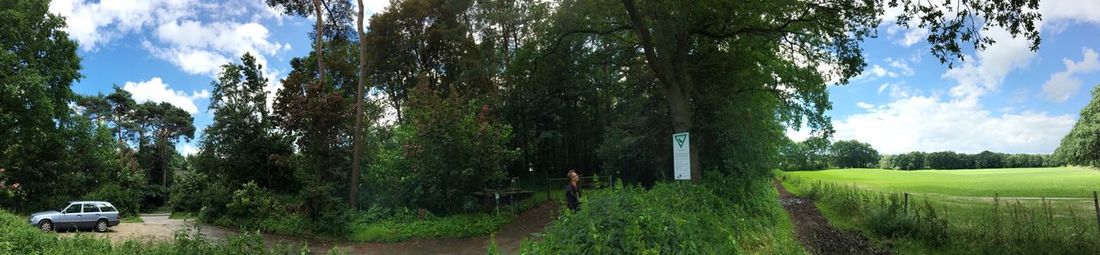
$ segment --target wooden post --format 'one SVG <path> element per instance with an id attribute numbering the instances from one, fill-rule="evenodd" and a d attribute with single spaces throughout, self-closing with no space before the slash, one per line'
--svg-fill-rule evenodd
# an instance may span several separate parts
<path id="1" fill-rule="evenodd" d="M 905 192 L 907 193 L 904 193 L 904 204 L 903 209 L 906 213 L 908 212 L 909 198 L 909 193 Z"/>
<path id="2" fill-rule="evenodd" d="M 1098 200 L 1098 195 L 1097 191 L 1095 191 L 1093 192 L 1094 204 L 1094 208 L 1096 212 L 1098 228 L 1100 228 L 1100 200 Z"/>

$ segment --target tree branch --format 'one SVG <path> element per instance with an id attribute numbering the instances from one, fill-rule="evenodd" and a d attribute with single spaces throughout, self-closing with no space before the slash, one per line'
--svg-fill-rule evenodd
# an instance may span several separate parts
<path id="1" fill-rule="evenodd" d="M 621 31 L 629 30 L 634 27 L 627 25 L 622 25 L 607 30 L 581 29 L 569 31 L 558 36 L 554 43 L 548 50 L 549 51 L 540 58 L 544 58 L 554 53 L 566 37 L 577 34 L 593 34 L 598 36 L 602 36 L 610 34 Z"/>

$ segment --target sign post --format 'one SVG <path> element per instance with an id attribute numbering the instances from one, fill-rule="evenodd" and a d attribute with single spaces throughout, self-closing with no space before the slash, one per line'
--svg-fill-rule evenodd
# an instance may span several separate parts
<path id="1" fill-rule="evenodd" d="M 674 178 L 676 180 L 691 180 L 690 153 L 690 137 L 688 132 L 684 132 L 682 133 L 676 133 L 672 135 L 673 140 L 673 144 Z"/>

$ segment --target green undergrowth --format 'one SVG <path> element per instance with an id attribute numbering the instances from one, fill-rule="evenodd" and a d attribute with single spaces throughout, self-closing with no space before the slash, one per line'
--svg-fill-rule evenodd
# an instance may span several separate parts
<path id="1" fill-rule="evenodd" d="M 514 216 L 506 213 L 496 214 L 480 213 L 482 214 L 466 214 L 442 217 L 428 216 L 423 219 L 409 218 L 393 218 L 371 223 L 359 224 L 352 226 L 352 232 L 349 239 L 354 241 L 371 242 L 394 242 L 412 239 L 441 238 L 456 238 L 488 235 L 510 221 Z"/>
<path id="2" fill-rule="evenodd" d="M 188 234 L 194 231 L 182 231 L 175 233 L 174 239 L 163 241 L 141 241 L 131 240 L 112 244 L 110 240 L 92 235 L 79 233 L 72 236 L 62 237 L 55 233 L 41 231 L 26 223 L 25 217 L 21 217 L 0 209 L 0 254 L 142 254 L 205 254 L 224 255 L 247 254 L 310 254 L 309 246 L 294 244 L 277 244 L 272 247 L 265 246 L 261 236 L 255 233 L 228 236 L 224 241 L 213 241 L 200 235 Z M 332 250 L 329 254 L 339 254 L 340 250 Z"/>
<path id="3" fill-rule="evenodd" d="M 742 181 L 712 176 L 705 184 L 696 185 L 685 182 L 660 183 L 648 190 L 637 186 L 617 185 L 607 190 L 589 191 L 583 198 L 582 209 L 576 212 L 565 210 L 561 216 L 547 227 L 541 240 L 524 243 L 521 253 L 526 254 L 791 254 L 805 254 L 794 237 L 791 223 L 777 202 L 777 194 L 767 180 Z"/>
<path id="4" fill-rule="evenodd" d="M 1069 200 L 1035 199 L 1028 200 L 1008 199 L 963 198 L 940 195 L 911 194 L 907 204 L 904 193 L 870 191 L 858 185 L 842 184 L 787 175 L 782 175 L 785 186 L 793 193 L 816 200 L 817 205 L 832 224 L 843 229 L 854 230 L 869 234 L 880 246 L 901 254 L 1075 254 L 1085 251 L 1100 251 L 1100 236 L 1091 207 L 1091 201 Z"/>

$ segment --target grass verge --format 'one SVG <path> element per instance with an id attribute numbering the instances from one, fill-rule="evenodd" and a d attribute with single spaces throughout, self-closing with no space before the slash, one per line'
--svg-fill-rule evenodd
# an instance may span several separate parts
<path id="1" fill-rule="evenodd" d="M 969 198 L 932 194 L 911 194 L 907 204 L 903 194 L 870 190 L 858 184 L 843 183 L 784 174 L 784 183 L 792 193 L 816 200 L 819 208 L 831 223 L 841 228 L 867 233 L 884 247 L 901 254 L 1074 254 L 1083 251 L 1100 251 L 1100 236 L 1091 207 L 1085 207 L 1080 200 L 1032 199 L 1034 200 Z M 1020 189 L 1020 187 L 1005 187 L 1009 189 Z"/>
<path id="2" fill-rule="evenodd" d="M 607 190 L 587 192 L 583 200 L 582 209 L 575 213 L 566 211 L 547 228 L 541 240 L 524 243 L 521 253 L 526 254 L 736 254 L 740 253 L 761 254 L 805 254 L 793 236 L 793 225 L 777 202 L 778 196 L 768 180 L 739 181 L 717 176 L 708 176 L 706 184 L 696 185 L 683 182 L 661 183 L 648 190 L 640 187 L 619 185 Z"/>

